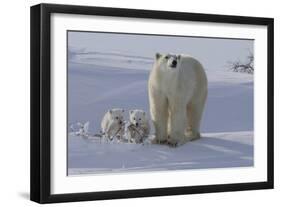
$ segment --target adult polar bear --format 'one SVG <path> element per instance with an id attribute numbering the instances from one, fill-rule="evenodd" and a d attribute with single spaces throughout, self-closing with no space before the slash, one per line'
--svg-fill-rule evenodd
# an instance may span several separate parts
<path id="1" fill-rule="evenodd" d="M 151 118 L 155 128 L 156 136 L 154 142 L 157 143 L 167 143 L 173 146 L 178 146 L 195 139 L 200 138 L 200 123 L 207 95 L 207 78 L 204 70 L 201 64 L 194 58 L 186 55 L 181 55 L 161 54 L 157 53 L 154 65 L 149 77 L 148 85 L 149 99 Z"/>

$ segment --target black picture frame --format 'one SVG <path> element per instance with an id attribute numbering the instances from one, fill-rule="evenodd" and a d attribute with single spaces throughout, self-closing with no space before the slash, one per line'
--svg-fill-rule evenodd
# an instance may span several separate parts
<path id="1" fill-rule="evenodd" d="M 160 196 L 186 194 L 205 193 L 231 191 L 253 190 L 258 189 L 271 189 L 274 185 L 274 152 L 273 141 L 274 127 L 273 123 L 274 117 L 274 107 L 273 103 L 274 87 L 273 55 L 274 35 L 274 20 L 269 18 L 221 15 L 188 13 L 161 11 L 143 10 L 112 8 L 81 6 L 46 4 L 40 4 L 31 7 L 31 34 L 30 38 L 31 46 L 31 54 L 30 58 L 31 66 L 31 141 L 30 161 L 31 163 L 30 174 L 30 200 L 40 203 L 47 203 L 62 202 L 95 200 L 129 198 L 153 196 Z M 267 102 L 268 106 L 267 111 L 268 115 L 267 120 L 267 181 L 263 182 L 255 182 L 232 184 L 226 184 L 195 186 L 159 188 L 98 192 L 91 192 L 68 194 L 51 194 L 50 172 L 51 168 L 50 152 L 51 148 L 50 134 L 51 126 L 51 93 L 50 46 L 50 35 L 51 29 L 50 16 L 54 13 L 59 13 L 123 17 L 143 18 L 169 20 L 175 20 L 199 22 L 222 23 L 244 24 L 251 25 L 262 25 L 267 26 L 267 60 L 268 58 L 267 71 L 268 78 L 267 87 Z"/>

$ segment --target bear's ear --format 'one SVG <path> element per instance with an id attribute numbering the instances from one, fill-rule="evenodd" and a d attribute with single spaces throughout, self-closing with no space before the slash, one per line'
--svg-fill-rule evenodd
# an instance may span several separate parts
<path id="1" fill-rule="evenodd" d="M 178 56 L 177 54 L 177 58 L 180 59 L 181 57 L 180 53 Z"/>
<path id="2" fill-rule="evenodd" d="M 161 56 L 161 54 L 160 53 L 156 53 L 155 58 L 156 56 L 156 60 L 160 58 Z"/>
<path id="3" fill-rule="evenodd" d="M 123 114 L 125 111 L 123 108 L 122 110 Z"/>
<path id="4" fill-rule="evenodd" d="M 133 110 L 130 110 L 130 114 L 134 113 L 133 112 Z"/>
<path id="5" fill-rule="evenodd" d="M 110 108 L 109 113 L 112 114 L 112 110 Z"/>

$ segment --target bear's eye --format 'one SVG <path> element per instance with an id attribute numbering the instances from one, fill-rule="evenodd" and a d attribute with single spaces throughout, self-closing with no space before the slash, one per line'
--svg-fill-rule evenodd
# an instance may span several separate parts
<path id="1" fill-rule="evenodd" d="M 120 117 L 116 117 L 117 121 L 119 118 Z"/>
<path id="2" fill-rule="evenodd" d="M 138 119 L 141 120 L 141 118 Z"/>
<path id="3" fill-rule="evenodd" d="M 134 116 L 133 120 L 136 120 Z"/>
<path id="4" fill-rule="evenodd" d="M 165 59 L 168 59 L 170 57 L 167 55 L 166 54 Z"/>

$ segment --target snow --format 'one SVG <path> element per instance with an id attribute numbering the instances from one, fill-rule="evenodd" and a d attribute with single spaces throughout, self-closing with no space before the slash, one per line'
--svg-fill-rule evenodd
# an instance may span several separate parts
<path id="1" fill-rule="evenodd" d="M 111 173 L 120 172 L 142 171 L 165 170 L 197 169 L 231 167 L 244 167 L 253 165 L 253 133 L 248 130 L 243 132 L 208 133 L 204 133 L 202 138 L 179 147 L 173 148 L 165 145 L 149 144 L 143 144 L 116 143 L 101 142 L 99 138 L 93 139 L 89 139 L 72 136 L 69 137 L 69 157 L 68 166 L 69 168 L 68 175 L 87 174 L 111 172 Z"/>
<path id="2" fill-rule="evenodd" d="M 186 144 L 177 148 L 172 148 L 164 145 L 119 143 L 101 142 L 99 137 L 89 139 L 84 136 L 78 136 L 72 133 L 69 127 L 68 146 L 68 175 L 77 175 L 101 173 L 140 171 L 167 170 L 196 169 L 231 167 L 246 167 L 253 166 L 253 75 L 237 73 L 226 71 L 206 70 L 209 84 L 209 93 L 202 125 L 203 138 Z M 112 107 L 124 108 L 127 112 L 127 118 L 129 109 L 142 109 L 148 112 L 149 108 L 147 93 L 147 80 L 150 70 L 135 70 L 123 68 L 77 63 L 70 63 L 68 71 L 68 111 L 69 126 L 79 122 L 84 123 L 89 122 L 88 131 L 92 134 L 99 133 L 101 120 L 105 112 Z"/>

